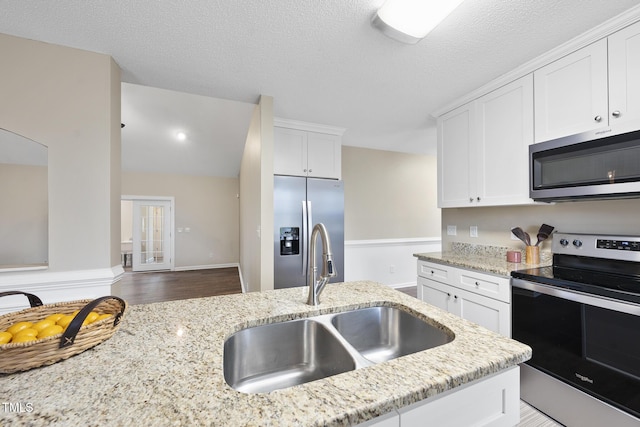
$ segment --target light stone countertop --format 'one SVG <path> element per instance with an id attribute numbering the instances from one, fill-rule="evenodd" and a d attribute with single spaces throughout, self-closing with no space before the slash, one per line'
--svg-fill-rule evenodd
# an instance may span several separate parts
<path id="1" fill-rule="evenodd" d="M 20 373 L 0 376 L 0 394 L 4 408 L 0 410 L 0 425 L 23 426 L 128 426 L 132 425 L 171 426 L 211 425 L 240 426 L 246 425 L 327 426 L 356 424 L 524 362 L 532 356 L 530 347 L 497 334 L 388 287 L 371 281 L 329 284 L 322 294 L 320 307 L 306 305 L 307 287 L 130 306 L 118 332 L 109 340 L 66 361 Z M 456 336 L 451 343 L 379 364 L 270 393 L 247 394 L 232 390 L 223 378 L 223 342 L 233 333 L 246 327 L 304 317 L 380 305 L 403 307 L 422 318 L 450 329 Z M 13 403 L 13 410 L 8 410 L 6 403 Z"/>
<path id="2" fill-rule="evenodd" d="M 458 267 L 472 269 L 480 272 L 498 275 L 506 277 L 510 277 L 511 271 L 524 270 L 549 265 L 552 263 L 552 254 L 548 251 L 540 251 L 540 264 L 526 264 L 524 250 L 521 250 L 523 263 L 512 263 L 506 261 L 506 257 L 507 247 L 501 247 L 476 245 L 454 242 L 450 251 L 427 253 L 417 253 L 413 255 L 420 260 Z"/>

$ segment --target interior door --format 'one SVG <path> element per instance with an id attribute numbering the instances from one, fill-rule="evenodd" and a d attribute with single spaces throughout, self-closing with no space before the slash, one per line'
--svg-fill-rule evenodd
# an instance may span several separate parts
<path id="1" fill-rule="evenodd" d="M 173 264 L 172 257 L 171 202 L 167 200 L 133 200 L 133 254 L 132 271 L 139 271 L 162 270 L 171 269 Z"/>

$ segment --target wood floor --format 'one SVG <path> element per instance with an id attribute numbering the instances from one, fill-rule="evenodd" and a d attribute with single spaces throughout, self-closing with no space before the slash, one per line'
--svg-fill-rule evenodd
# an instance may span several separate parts
<path id="1" fill-rule="evenodd" d="M 121 291 L 119 295 L 130 304 L 142 304 L 183 299 L 242 293 L 238 270 L 234 267 L 228 268 L 172 272 L 146 272 L 134 273 L 129 270 L 126 271 L 121 280 Z M 521 400 L 521 421 L 517 427 L 563 427 Z M 417 286 L 398 288 L 398 290 L 414 297 L 417 295 Z"/>
<path id="2" fill-rule="evenodd" d="M 130 304 L 142 304 L 183 299 L 242 293 L 238 270 L 236 267 L 228 268 L 170 272 L 136 272 L 126 271 L 121 280 L 119 296 L 124 299 Z"/>

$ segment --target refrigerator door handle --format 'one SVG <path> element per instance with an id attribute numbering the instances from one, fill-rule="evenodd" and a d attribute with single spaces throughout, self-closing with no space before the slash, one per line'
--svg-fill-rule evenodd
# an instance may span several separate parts
<path id="1" fill-rule="evenodd" d="M 302 275 L 305 275 L 307 270 L 307 248 L 308 234 L 307 211 L 307 201 L 303 199 L 302 204 L 302 248 L 301 252 L 302 254 Z"/>
<path id="2" fill-rule="evenodd" d="M 306 264 L 304 269 L 303 274 L 307 274 L 307 265 L 310 265 L 311 260 L 309 259 L 310 251 L 309 247 L 310 247 L 311 242 L 310 242 L 313 226 L 312 201 L 306 201 L 307 205 L 307 215 L 305 218 L 307 222 L 307 235 L 304 243 L 307 253 L 305 259 Z"/>

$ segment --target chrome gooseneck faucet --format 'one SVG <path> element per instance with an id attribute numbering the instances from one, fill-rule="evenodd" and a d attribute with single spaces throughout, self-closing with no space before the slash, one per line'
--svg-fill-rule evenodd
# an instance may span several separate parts
<path id="1" fill-rule="evenodd" d="M 319 296 L 331 277 L 335 277 L 337 273 L 334 266 L 329 235 L 324 224 L 318 223 L 313 228 L 310 240 L 309 257 L 309 271 L 308 278 L 309 294 L 307 304 L 314 306 L 319 305 Z M 316 265 L 316 242 L 318 234 L 321 236 L 323 253 L 322 256 L 322 273 L 317 280 L 318 269 Z"/>

